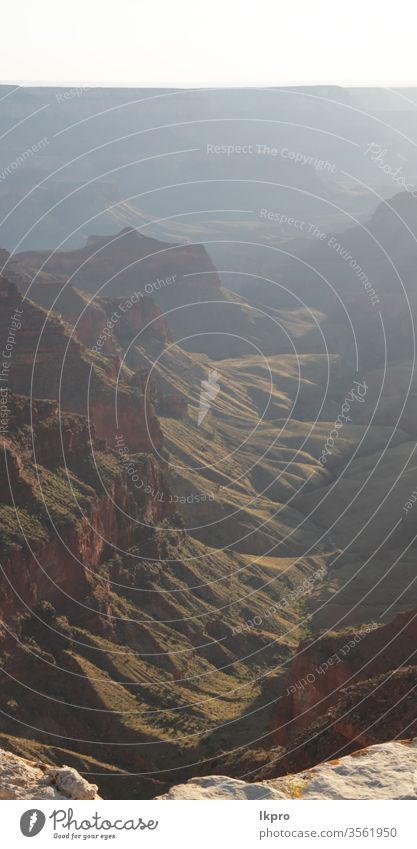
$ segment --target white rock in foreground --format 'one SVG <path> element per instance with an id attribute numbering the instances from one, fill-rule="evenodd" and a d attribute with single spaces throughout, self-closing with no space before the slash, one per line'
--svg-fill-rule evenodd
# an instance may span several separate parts
<path id="1" fill-rule="evenodd" d="M 174 786 L 168 793 L 156 798 L 168 800 L 183 799 L 199 800 L 220 799 L 330 799 L 417 799 L 417 738 L 411 741 L 394 741 L 372 746 L 345 757 L 320 764 L 303 772 L 259 783 L 252 783 L 220 776 L 208 776 L 192 779 L 186 784 Z"/>
<path id="2" fill-rule="evenodd" d="M 61 768 L 48 765 L 39 761 L 31 761 L 0 749 L 0 799 L 66 799 L 91 800 L 100 798 L 97 794 L 97 785 L 89 784 L 75 769 L 65 766 Z"/>
<path id="3" fill-rule="evenodd" d="M 206 776 L 191 779 L 185 784 L 173 786 L 168 793 L 155 798 L 165 800 L 208 800 L 231 799 L 240 800 L 247 799 L 251 800 L 262 799 L 285 799 L 290 798 L 278 790 L 273 789 L 270 782 L 260 783 L 248 783 L 244 781 L 223 776 Z"/>

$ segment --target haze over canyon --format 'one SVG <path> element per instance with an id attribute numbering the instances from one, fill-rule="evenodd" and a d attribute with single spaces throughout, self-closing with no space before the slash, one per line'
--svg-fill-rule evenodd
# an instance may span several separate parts
<path id="1" fill-rule="evenodd" d="M 417 660 L 416 474 L 417 410 L 414 319 L 417 311 L 417 219 L 416 90 L 327 86 L 250 89 L 127 89 L 0 86 L 0 432 L 3 451 L 0 468 L 0 740 L 4 787 L 28 782 L 18 798 L 390 798 L 403 758 L 407 774 L 397 787 L 400 798 L 416 798 L 409 772 L 415 761 Z M 365 776 L 386 768 L 387 779 L 379 794 Z M 361 771 L 352 755 L 364 749 Z"/>

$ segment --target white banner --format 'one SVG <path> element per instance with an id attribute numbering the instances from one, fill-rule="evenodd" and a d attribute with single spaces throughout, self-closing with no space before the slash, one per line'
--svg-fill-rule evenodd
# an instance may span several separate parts
<path id="1" fill-rule="evenodd" d="M 264 801 L 121 801 L 1 801 L 2 845 L 8 849 L 19 847 L 85 846 L 146 847 L 159 849 L 222 849 L 235 846 L 244 849 L 260 846 L 271 847 L 327 846 L 331 849 L 335 846 L 368 847 L 377 846 L 410 849 L 416 845 L 416 806 L 412 801 Z"/>

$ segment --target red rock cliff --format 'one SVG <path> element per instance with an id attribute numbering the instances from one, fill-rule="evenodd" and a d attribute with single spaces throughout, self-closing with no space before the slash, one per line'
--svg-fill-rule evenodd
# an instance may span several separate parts
<path id="1" fill-rule="evenodd" d="M 34 397 L 58 400 L 61 409 L 79 413 L 86 416 L 96 428 L 97 437 L 107 440 L 112 447 L 116 434 L 122 432 L 128 446 L 135 450 L 162 450 L 162 433 L 152 403 L 146 403 L 140 392 L 124 384 L 119 374 L 117 383 L 114 378 L 114 361 L 110 358 L 100 357 L 87 349 L 72 335 L 68 326 L 56 314 L 50 314 L 28 299 L 23 299 L 15 284 L 0 277 L 0 299 L 2 306 L 0 313 L 0 351 L 5 352 L 5 366 L 8 388 L 17 393 Z"/>
<path id="2" fill-rule="evenodd" d="M 417 609 L 397 616 L 387 625 L 377 626 L 373 623 L 326 636 L 301 643 L 290 669 L 284 688 L 284 694 L 278 703 L 273 735 L 274 742 L 287 747 L 293 738 L 301 732 L 313 726 L 316 720 L 337 704 L 343 690 L 366 681 L 416 663 L 417 659 Z"/>
<path id="3" fill-rule="evenodd" d="M 49 600 L 59 608 L 70 599 L 81 600 L 100 582 L 97 572 L 100 563 L 111 555 L 114 547 L 126 548 L 139 538 L 147 536 L 146 525 L 154 526 L 173 512 L 163 474 L 156 460 L 150 455 L 137 457 L 133 455 L 136 474 L 143 485 L 139 488 L 133 486 L 120 455 L 103 451 L 104 446 L 89 429 L 87 421 L 81 416 L 65 415 L 60 423 L 56 416 L 56 405 L 9 395 L 10 413 L 8 435 L 3 437 L 0 465 L 0 512 L 1 518 L 3 579 L 0 595 L 0 611 L 3 619 L 13 618 L 15 610 L 23 604 L 32 608 L 41 600 Z M 28 429 L 32 414 L 33 430 Z"/>

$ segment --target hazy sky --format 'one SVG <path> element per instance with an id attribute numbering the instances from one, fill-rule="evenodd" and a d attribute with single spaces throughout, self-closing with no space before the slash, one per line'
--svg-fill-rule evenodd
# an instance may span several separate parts
<path id="1" fill-rule="evenodd" d="M 290 83 L 335 82 L 401 84 L 417 84 L 416 42 L 417 13 L 411 0 L 399 0 L 389 5 L 383 0 L 295 0 L 193 0 L 73 0 L 21 0 L 13 3 L 9 1 L 2 9 L 1 81 L 26 82 L 102 82 L 135 84 Z"/>

